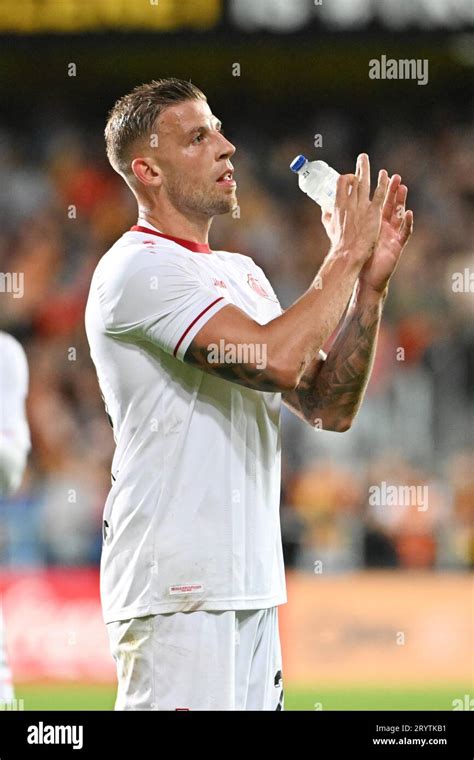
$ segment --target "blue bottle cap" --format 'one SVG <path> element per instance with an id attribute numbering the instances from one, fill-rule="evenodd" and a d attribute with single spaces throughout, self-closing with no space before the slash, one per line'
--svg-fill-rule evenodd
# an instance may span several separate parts
<path id="1" fill-rule="evenodd" d="M 303 155 L 299 155 L 290 163 L 290 168 L 293 172 L 297 173 L 299 170 L 307 160 L 305 156 Z"/>

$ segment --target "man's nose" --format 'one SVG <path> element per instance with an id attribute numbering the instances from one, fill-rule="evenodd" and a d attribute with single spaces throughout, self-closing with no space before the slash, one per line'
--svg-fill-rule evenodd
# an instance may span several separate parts
<path id="1" fill-rule="evenodd" d="M 227 157 L 231 157 L 235 153 L 236 149 L 234 145 L 223 135 L 219 133 L 220 145 L 219 143 L 218 155 L 219 159 Z"/>

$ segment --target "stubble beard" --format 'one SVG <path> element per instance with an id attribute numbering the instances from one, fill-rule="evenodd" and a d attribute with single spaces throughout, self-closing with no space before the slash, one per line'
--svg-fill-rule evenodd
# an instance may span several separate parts
<path id="1" fill-rule="evenodd" d="M 230 212 L 237 204 L 235 192 L 224 192 L 217 184 L 214 192 L 208 188 L 191 186 L 180 179 L 172 179 L 168 178 L 167 185 L 167 193 L 170 200 L 175 208 L 184 213 L 189 213 L 195 215 L 201 215 L 210 217 Z"/>

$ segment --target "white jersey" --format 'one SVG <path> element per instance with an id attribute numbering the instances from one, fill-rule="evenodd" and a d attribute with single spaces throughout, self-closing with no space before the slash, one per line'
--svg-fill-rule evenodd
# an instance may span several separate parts
<path id="1" fill-rule="evenodd" d="M 0 332 L 0 498 L 11 495 L 20 487 L 30 446 L 30 436 L 25 407 L 28 385 L 28 367 L 25 352 L 17 340 L 4 332 Z M 14 694 L 11 673 L 6 657 L 4 624 L 2 611 L 0 606 L 0 704 L 14 700 Z"/>
<path id="2" fill-rule="evenodd" d="M 262 270 L 246 255 L 212 250 L 207 246 L 164 235 L 142 219 L 138 226 L 125 233 L 101 259 L 93 275 L 86 311 L 86 331 L 101 390 L 114 431 L 116 449 L 112 464 L 112 486 L 104 510 L 104 537 L 101 565 L 101 596 L 105 622 L 178 611 L 263 609 L 287 602 L 286 594 L 279 511 L 280 489 L 280 393 L 259 392 L 211 375 L 183 362 L 183 357 L 194 336 L 215 313 L 231 302 L 262 324 L 282 314 L 281 306 Z"/>
<path id="3" fill-rule="evenodd" d="M 0 332 L 0 496 L 6 496 L 14 493 L 20 485 L 25 467 L 28 453 L 31 447 L 29 429 L 26 416 L 25 405 L 28 388 L 28 367 L 25 353 L 20 343 L 10 335 L 4 332 Z"/>

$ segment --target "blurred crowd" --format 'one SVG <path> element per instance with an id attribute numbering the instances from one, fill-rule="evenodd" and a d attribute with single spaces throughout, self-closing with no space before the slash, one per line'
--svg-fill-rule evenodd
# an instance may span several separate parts
<path id="1" fill-rule="evenodd" d="M 351 430 L 343 434 L 313 430 L 282 407 L 283 450 L 281 519 L 287 565 L 315 572 L 341 572 L 366 567 L 441 569 L 474 567 L 472 422 L 474 407 L 473 327 L 472 244 L 474 237 L 474 123 L 441 123 L 427 132 L 406 123 L 380 128 L 372 123 L 368 143 L 354 143 L 351 119 L 331 111 L 318 121 L 319 131 L 332 137 L 323 150 L 308 147 L 308 129 L 267 141 L 243 126 L 225 132 L 238 148 L 233 161 L 238 187 L 238 210 L 214 220 L 210 240 L 211 247 L 249 254 L 265 271 L 285 308 L 308 288 L 329 248 L 317 205 L 301 193 L 287 165 L 299 153 L 322 158 L 341 172 L 353 171 L 357 152 L 369 151 L 374 174 L 380 167 L 400 174 L 409 189 L 407 206 L 415 211 L 415 231 L 390 287 L 373 374 L 363 406 Z M 131 193 L 106 162 L 101 129 L 64 122 L 22 133 L 0 125 L 0 152 L 3 174 L 0 190 L 0 272 L 24 272 L 24 297 L 0 293 L 0 328 L 16 336 L 27 352 L 30 371 L 28 414 L 32 437 L 32 450 L 22 488 L 13 499 L 0 501 L 0 563 L 7 566 L 92 564 L 100 559 L 102 510 L 110 484 L 110 466 L 114 445 L 84 333 L 84 311 L 91 275 L 98 260 L 124 231 L 136 222 L 136 205 Z M 398 487 L 399 498 L 387 503 L 369 495 L 384 484 Z M 423 487 L 429 501 L 406 501 L 406 487 Z"/>

